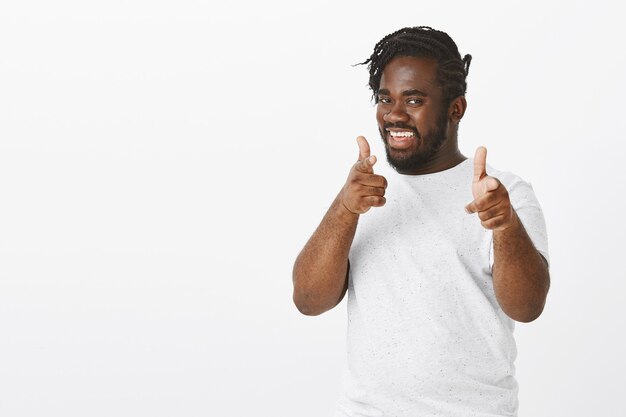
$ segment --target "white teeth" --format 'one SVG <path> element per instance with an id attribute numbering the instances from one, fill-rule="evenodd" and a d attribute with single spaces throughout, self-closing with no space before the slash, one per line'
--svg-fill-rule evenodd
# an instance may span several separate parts
<path id="1" fill-rule="evenodd" d="M 414 136 L 414 133 L 409 131 L 389 131 L 390 135 L 394 137 L 410 137 Z"/>

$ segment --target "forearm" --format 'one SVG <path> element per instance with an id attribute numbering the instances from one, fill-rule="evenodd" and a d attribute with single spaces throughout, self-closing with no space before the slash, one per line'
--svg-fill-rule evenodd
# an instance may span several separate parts
<path id="1" fill-rule="evenodd" d="M 318 227 L 296 259 L 293 271 L 293 281 L 294 287 L 293 300 L 299 310 L 305 315 L 318 315 L 336 306 L 342 299 L 347 288 L 348 258 L 349 252 L 355 233 L 359 215 L 349 211 L 343 206 L 338 195 L 334 201 Z"/>
<path id="2" fill-rule="evenodd" d="M 493 230 L 494 248 L 493 280 L 496 297 L 503 311 L 514 320 L 524 322 L 530 322 L 537 318 L 543 311 L 550 283 L 549 272 L 546 262 L 536 249 L 518 217 L 514 213 L 514 220 L 510 226 L 503 230 Z"/>

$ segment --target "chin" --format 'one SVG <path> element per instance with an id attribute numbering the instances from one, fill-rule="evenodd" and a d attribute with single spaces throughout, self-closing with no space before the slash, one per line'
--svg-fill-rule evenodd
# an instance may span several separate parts
<path id="1" fill-rule="evenodd" d="M 396 171 L 409 171 L 422 166 L 429 160 L 430 155 L 425 154 L 422 152 L 417 152 L 414 150 L 401 151 L 393 150 L 387 147 L 386 150 L 387 161 Z"/>

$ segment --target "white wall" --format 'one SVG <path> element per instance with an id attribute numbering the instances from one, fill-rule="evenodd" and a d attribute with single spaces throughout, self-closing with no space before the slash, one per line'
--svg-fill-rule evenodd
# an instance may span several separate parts
<path id="1" fill-rule="evenodd" d="M 379 38 L 401 27 L 425 24 L 448 31 L 462 52 L 474 55 L 468 81 L 468 109 L 459 134 L 462 150 L 470 157 L 478 144 L 489 147 L 489 164 L 515 172 L 531 182 L 544 208 L 550 236 L 552 287 L 545 313 L 537 322 L 517 326 L 520 416 L 617 416 L 624 390 L 624 243 L 624 108 L 626 61 L 622 15 L 610 2 L 462 2 L 295 2 L 105 1 L 3 1 L 0 7 L 0 416 L 329 416 L 337 396 L 345 350 L 345 302 L 319 318 L 301 317 L 291 302 L 291 263 L 342 184 L 357 154 L 355 137 L 363 133 L 382 157 L 365 68 L 350 66 L 367 58 Z"/>

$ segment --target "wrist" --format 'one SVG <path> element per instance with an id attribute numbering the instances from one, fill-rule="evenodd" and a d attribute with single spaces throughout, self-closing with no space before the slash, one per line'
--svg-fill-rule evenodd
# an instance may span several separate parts
<path id="1" fill-rule="evenodd" d="M 341 192 L 335 201 L 335 211 L 338 216 L 343 219 L 349 222 L 353 221 L 358 220 L 360 214 L 351 210 L 345 203 Z"/>
<path id="2" fill-rule="evenodd" d="M 494 230 L 494 234 L 496 233 L 500 234 L 501 233 L 508 234 L 517 232 L 521 228 L 523 228 L 521 221 L 517 215 L 515 210 L 511 207 L 511 217 L 509 222 Z"/>

